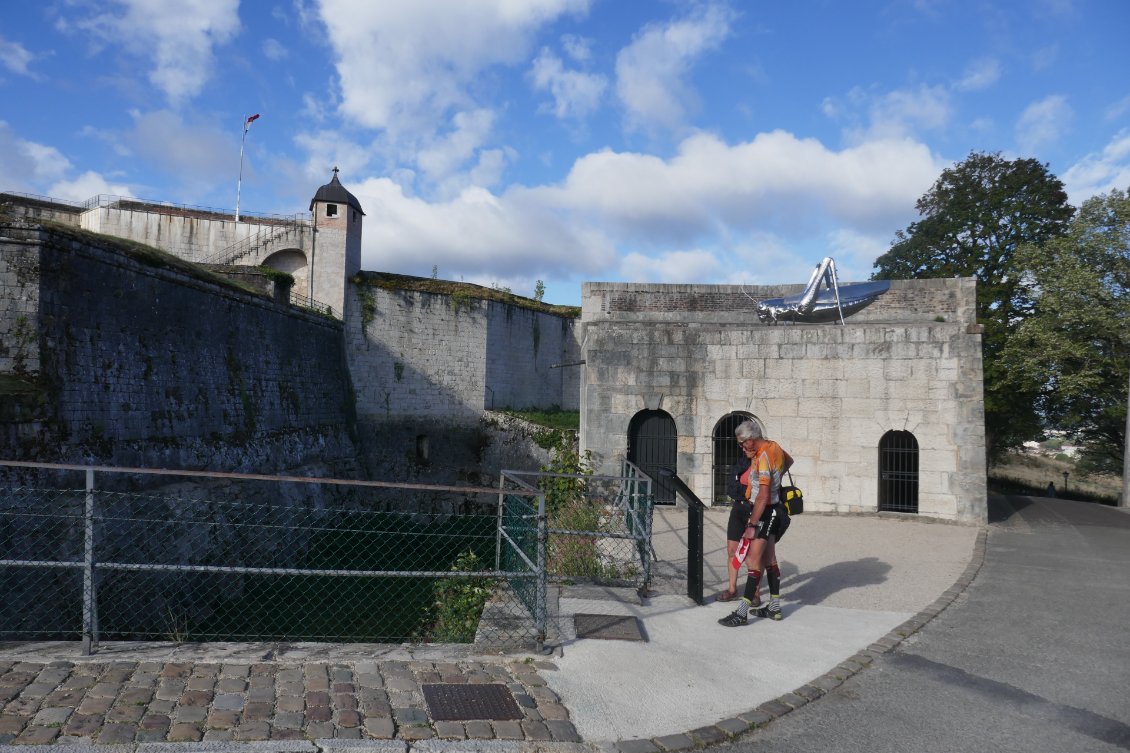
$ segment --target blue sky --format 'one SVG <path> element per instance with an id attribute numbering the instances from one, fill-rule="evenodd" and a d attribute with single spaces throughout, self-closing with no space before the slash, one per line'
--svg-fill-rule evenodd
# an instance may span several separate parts
<path id="1" fill-rule="evenodd" d="M 247 132 L 240 203 L 242 212 L 301 213 L 334 168 L 365 209 L 363 268 L 497 285 L 528 296 L 542 279 L 548 303 L 579 304 L 581 281 L 762 284 L 804 281 L 822 256 L 835 257 L 843 280 L 865 279 L 898 230 L 916 219 L 915 202 L 947 168 L 977 150 L 1040 160 L 1065 183 L 1072 202 L 1130 184 L 1130 6 L 1122 0 L 927 0 L 766 2 L 603 0 L 45 0 L 9 5 L 0 23 L 0 189 L 82 202 L 101 193 L 234 210 L 244 120 L 259 113 Z"/>

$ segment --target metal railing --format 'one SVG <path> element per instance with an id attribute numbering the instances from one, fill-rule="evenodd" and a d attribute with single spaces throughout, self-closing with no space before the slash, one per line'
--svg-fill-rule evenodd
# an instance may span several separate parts
<path id="1" fill-rule="evenodd" d="M 228 209 L 111 195 L 100 194 L 78 204 L 85 210 L 101 207 L 165 214 L 201 215 L 234 221 L 234 212 Z M 240 211 L 240 222 L 247 218 L 252 218 L 252 222 L 258 221 L 277 222 L 288 222 L 301 217 L 301 214 L 283 214 Z"/>
<path id="2" fill-rule="evenodd" d="M 632 463 L 624 461 L 621 475 L 566 474 L 507 471 L 505 477 L 519 483 L 528 491 L 539 490 L 545 494 L 547 529 L 546 569 L 549 578 L 575 579 L 645 588 L 650 584 L 652 560 L 651 537 L 654 499 L 651 480 Z"/>
<path id="3" fill-rule="evenodd" d="M 265 227 L 248 237 L 236 242 L 201 260 L 202 264 L 230 264 L 239 259 L 250 255 L 271 243 L 301 232 L 307 225 L 305 220 L 295 215 L 282 224 L 276 224 Z"/>
<path id="4" fill-rule="evenodd" d="M 320 314 L 324 314 L 337 319 L 342 319 L 342 316 L 330 305 L 297 293 L 292 289 L 289 296 L 289 301 L 291 305 L 309 310 Z"/>
<path id="5" fill-rule="evenodd" d="M 95 467 L 3 461 L 0 465 L 62 480 L 80 474 L 84 483 L 67 487 L 0 485 L 0 640 L 81 640 L 84 654 L 95 651 L 100 640 L 299 640 L 358 642 L 473 642 L 491 646 L 538 646 L 545 634 L 544 584 L 537 548 L 545 546 L 544 496 L 537 491 L 236 474 Z M 136 492 L 112 489 L 154 480 L 152 476 L 169 476 L 178 489 Z"/>
<path id="6" fill-rule="evenodd" d="M 84 203 L 67 200 L 54 198 L 35 194 L 10 191 L 0 192 L 0 198 L 7 196 L 30 200 L 42 203 L 47 203 L 61 205 L 76 208 L 84 208 Z"/>
<path id="7" fill-rule="evenodd" d="M 412 484 L 354 480 L 0 461 L 0 640 L 81 640 L 83 653 L 95 652 L 100 640 L 418 642 L 474 643 L 486 647 L 542 647 L 550 628 L 547 582 L 561 579 L 630 584 L 643 589 L 650 582 L 652 501 L 650 481 L 627 463 L 624 476 L 590 476 L 502 471 L 499 488 Z"/>

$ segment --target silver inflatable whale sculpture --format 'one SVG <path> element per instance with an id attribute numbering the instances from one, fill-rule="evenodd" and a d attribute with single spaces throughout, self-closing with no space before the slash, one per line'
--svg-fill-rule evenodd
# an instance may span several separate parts
<path id="1" fill-rule="evenodd" d="M 889 289 L 889 281 L 879 281 L 839 285 L 834 260 L 826 256 L 816 267 L 804 291 L 798 295 L 766 299 L 758 303 L 756 309 L 761 322 L 774 324 L 781 321 L 815 323 L 838 321 L 843 324 L 845 318 L 868 306 Z"/>

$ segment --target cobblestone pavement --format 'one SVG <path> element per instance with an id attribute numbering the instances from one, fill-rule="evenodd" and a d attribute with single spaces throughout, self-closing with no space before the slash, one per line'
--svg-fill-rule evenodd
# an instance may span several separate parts
<path id="1" fill-rule="evenodd" d="M 117 661 L 98 663 L 0 661 L 0 745 L 85 744 L 101 745 L 155 742 L 201 742 L 338 739 L 369 740 L 502 740 L 580 743 L 569 713 L 538 672 L 557 669 L 552 662 L 527 659 L 519 661 L 477 662 L 383 661 L 379 662 L 279 664 L 182 663 Z M 421 686 L 429 684 L 501 684 L 507 686 L 524 718 L 518 720 L 441 721 L 431 719 Z"/>

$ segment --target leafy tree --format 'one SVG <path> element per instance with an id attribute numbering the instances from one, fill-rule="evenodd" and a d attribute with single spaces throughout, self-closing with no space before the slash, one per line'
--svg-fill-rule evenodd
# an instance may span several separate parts
<path id="1" fill-rule="evenodd" d="M 1033 303 L 1028 287 L 1020 285 L 1024 271 L 1015 258 L 1018 248 L 1037 245 L 1063 234 L 1073 214 L 1061 181 L 1049 172 L 1047 166 L 1033 159 L 1006 160 L 998 154 L 971 153 L 963 162 L 945 170 L 935 184 L 915 205 L 922 218 L 898 233 L 889 251 L 876 260 L 873 279 L 892 279 L 970 276 L 977 278 L 977 317 L 985 329 L 983 339 L 986 439 L 991 456 L 1040 434 L 1040 421 L 1035 409 L 1036 393 L 1019 390 L 998 358 L 1013 329 L 1031 312 Z"/>
<path id="2" fill-rule="evenodd" d="M 1124 456 L 1128 379 L 1130 375 L 1130 195 L 1118 190 L 1084 202 L 1065 236 L 1019 250 L 1016 260 L 1028 271 L 1021 282 L 1035 302 L 1034 313 L 1019 325 L 1002 353 L 1002 363 L 1026 389 L 1037 391 L 1037 407 L 1052 425 L 1070 432 L 1083 448 L 1084 459 L 1092 467 L 1119 474 Z"/>
<path id="3" fill-rule="evenodd" d="M 540 302 L 543 300 L 546 290 L 545 285 L 543 281 L 539 279 L 536 283 L 534 291 L 534 300 Z"/>

